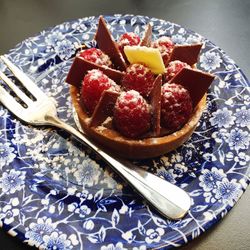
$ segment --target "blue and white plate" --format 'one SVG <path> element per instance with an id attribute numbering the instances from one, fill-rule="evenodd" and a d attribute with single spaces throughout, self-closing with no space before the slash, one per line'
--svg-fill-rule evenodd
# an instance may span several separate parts
<path id="1" fill-rule="evenodd" d="M 192 199 L 192 206 L 189 212 L 182 220 L 176 221 L 166 220 L 150 207 L 104 163 L 65 132 L 46 127 L 34 127 L 23 124 L 9 113 L 1 104 L 0 107 L 0 226 L 12 235 L 24 242 L 42 249 L 98 249 L 105 250 L 116 249 L 123 250 L 127 249 L 140 250 L 149 248 L 166 249 L 182 245 L 198 236 L 224 217 L 240 198 L 249 183 L 250 101 L 249 82 L 241 71 L 223 51 L 208 40 L 199 35 L 176 24 L 153 18 L 128 15 L 105 16 L 115 40 L 126 31 L 133 31 L 141 36 L 145 26 L 150 21 L 153 25 L 153 33 L 154 39 L 164 35 L 170 36 L 176 44 L 203 42 L 204 44 L 198 65 L 201 70 L 213 73 L 217 76 L 209 91 L 207 106 L 198 127 L 189 141 L 175 151 L 158 158 L 136 162 L 139 165 L 188 191 Z M 49 95 L 57 100 L 59 117 L 68 123 L 74 124 L 71 101 L 65 79 L 77 47 L 83 42 L 90 46 L 97 27 L 98 17 L 88 17 L 58 25 L 22 42 L 9 52 L 8 57 L 27 74 Z M 0 70 L 7 71 L 3 64 L 0 64 Z"/>

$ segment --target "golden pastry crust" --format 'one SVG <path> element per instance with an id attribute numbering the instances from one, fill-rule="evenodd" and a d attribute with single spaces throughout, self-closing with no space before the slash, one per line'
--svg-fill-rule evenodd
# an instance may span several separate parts
<path id="1" fill-rule="evenodd" d="M 189 121 L 179 130 L 171 134 L 163 136 L 157 137 L 153 137 L 142 139 L 129 139 L 124 137 L 116 131 L 103 125 L 95 127 L 90 125 L 90 119 L 88 115 L 82 108 L 79 102 L 79 88 L 74 86 L 70 86 L 70 91 L 72 102 L 77 114 L 82 128 L 86 135 L 102 146 L 107 150 L 113 154 L 129 159 L 144 159 L 148 158 L 157 157 L 173 150 L 177 148 L 187 141 L 192 134 L 196 127 L 202 114 L 202 113 L 206 106 L 206 93 L 200 101 L 196 106 Z"/>

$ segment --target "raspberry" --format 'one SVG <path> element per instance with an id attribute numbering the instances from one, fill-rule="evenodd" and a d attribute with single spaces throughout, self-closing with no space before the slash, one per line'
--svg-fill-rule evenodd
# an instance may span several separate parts
<path id="1" fill-rule="evenodd" d="M 193 109 L 192 105 L 192 101 L 189 92 L 181 85 L 173 83 L 169 84 L 170 83 L 166 83 L 162 86 L 161 103 L 161 126 L 167 129 L 172 130 L 176 130 L 182 127 L 189 119 L 191 115 Z"/>
<path id="2" fill-rule="evenodd" d="M 168 65 L 165 71 L 165 72 L 164 76 L 166 81 L 168 81 L 174 77 L 182 68 L 187 67 L 185 68 L 189 68 L 191 69 L 190 65 L 187 64 L 187 63 L 179 61 L 180 60 L 174 60 L 176 61 L 171 61 Z"/>
<path id="3" fill-rule="evenodd" d="M 131 64 L 127 69 L 125 75 L 122 79 L 121 83 L 125 90 L 133 90 L 131 89 L 138 91 L 143 97 L 147 97 L 150 93 L 153 86 L 154 80 L 154 75 L 150 70 L 150 69 L 141 64 Z"/>
<path id="4" fill-rule="evenodd" d="M 89 48 L 91 49 L 87 49 L 81 52 L 79 56 L 83 58 L 88 61 L 95 63 L 99 65 L 104 65 L 108 67 L 111 67 L 112 65 L 112 63 L 108 55 L 107 55 L 99 49 L 95 48 Z"/>
<path id="5" fill-rule="evenodd" d="M 149 106 L 145 100 L 136 90 L 131 90 L 126 92 L 122 92 L 118 98 L 115 105 L 113 118 L 114 124 L 117 130 L 123 135 L 130 138 L 137 138 L 149 131 L 151 124 L 150 125 L 151 117 L 150 110 Z"/>
<path id="6" fill-rule="evenodd" d="M 92 114 L 101 97 L 103 91 L 110 89 L 114 91 L 120 91 L 120 87 L 112 80 L 105 75 L 102 71 L 95 69 L 88 71 L 88 73 L 86 74 L 82 83 L 81 94 L 81 99 L 84 106 L 89 114 Z"/>
<path id="7" fill-rule="evenodd" d="M 169 37 L 164 36 L 162 37 L 161 37 L 155 41 L 153 41 L 151 47 L 156 48 L 158 48 L 160 52 L 164 62 L 165 66 L 167 66 L 168 60 L 171 53 L 174 47 L 174 43 L 173 42 Z"/>
<path id="8" fill-rule="evenodd" d="M 140 37 L 134 33 L 132 32 L 127 32 L 129 33 L 125 33 L 121 35 L 117 43 L 118 45 L 119 50 L 120 50 L 122 54 L 123 52 L 123 50 L 126 45 L 132 46 L 137 45 L 140 43 Z"/>

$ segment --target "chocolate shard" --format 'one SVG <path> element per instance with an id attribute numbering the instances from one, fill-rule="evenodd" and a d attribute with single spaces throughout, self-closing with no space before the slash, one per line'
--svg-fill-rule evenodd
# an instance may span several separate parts
<path id="1" fill-rule="evenodd" d="M 200 71 L 195 69 L 184 68 L 170 80 L 170 83 L 173 83 L 180 84 L 186 88 L 189 92 L 193 103 L 193 107 L 195 107 L 199 102 L 207 91 L 209 87 L 213 81 L 215 77 L 214 75 Z"/>
<path id="2" fill-rule="evenodd" d="M 170 56 L 169 61 L 179 60 L 183 62 L 185 62 L 191 66 L 197 63 L 200 52 L 201 49 L 203 44 L 201 43 L 197 44 L 185 45 L 175 45 L 173 50 Z"/>
<path id="3" fill-rule="evenodd" d="M 116 82 L 118 84 L 120 83 L 121 79 L 124 75 L 124 73 L 120 71 L 107 67 L 96 64 L 86 60 L 78 56 L 79 57 L 75 57 L 75 58 L 68 74 L 66 78 L 66 82 L 77 87 L 81 87 L 81 83 L 84 77 L 87 72 L 88 71 L 92 69 L 98 69 L 100 70 L 110 78 Z"/>
<path id="4" fill-rule="evenodd" d="M 95 109 L 91 118 L 90 125 L 95 127 L 101 125 L 107 118 L 112 116 L 113 114 L 113 109 L 117 99 L 120 94 L 117 92 L 109 90 L 105 90 L 102 95 L 100 99 L 100 100 L 95 108 Z"/>
<path id="5" fill-rule="evenodd" d="M 144 46 L 149 47 L 151 46 L 152 38 L 152 26 L 149 22 L 146 27 L 145 31 L 140 43 L 140 46 Z"/>
<path id="6" fill-rule="evenodd" d="M 106 23 L 103 17 L 101 16 L 100 15 L 97 31 L 95 35 L 95 39 L 99 48 L 100 49 L 106 54 L 110 57 L 111 60 L 114 64 L 119 70 L 125 71 L 127 66 L 123 57 L 118 48 L 116 43 L 107 27 Z"/>
<path id="7" fill-rule="evenodd" d="M 153 86 L 153 88 L 150 94 L 150 102 L 152 109 L 152 136 L 156 137 L 160 135 L 160 128 L 161 130 L 160 124 L 161 106 L 161 93 L 162 79 L 162 75 L 158 75 L 155 80 Z"/>

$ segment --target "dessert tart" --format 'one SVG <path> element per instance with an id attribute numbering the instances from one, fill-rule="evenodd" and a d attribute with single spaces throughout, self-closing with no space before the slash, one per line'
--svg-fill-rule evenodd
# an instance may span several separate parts
<path id="1" fill-rule="evenodd" d="M 66 79 L 66 82 L 70 84 L 70 93 L 81 127 L 88 137 L 94 140 L 105 150 L 113 154 L 130 159 L 144 159 L 159 156 L 175 149 L 187 141 L 195 129 L 206 105 L 206 93 L 210 85 L 214 81 L 214 76 L 196 69 L 195 65 L 198 59 L 202 44 L 184 45 L 175 45 L 169 37 L 162 37 L 152 42 L 152 27 L 149 23 L 142 38 L 133 33 L 125 33 L 115 42 L 108 28 L 104 19 L 101 15 L 95 37 L 97 48 L 88 48 L 78 53 L 74 60 Z"/>

